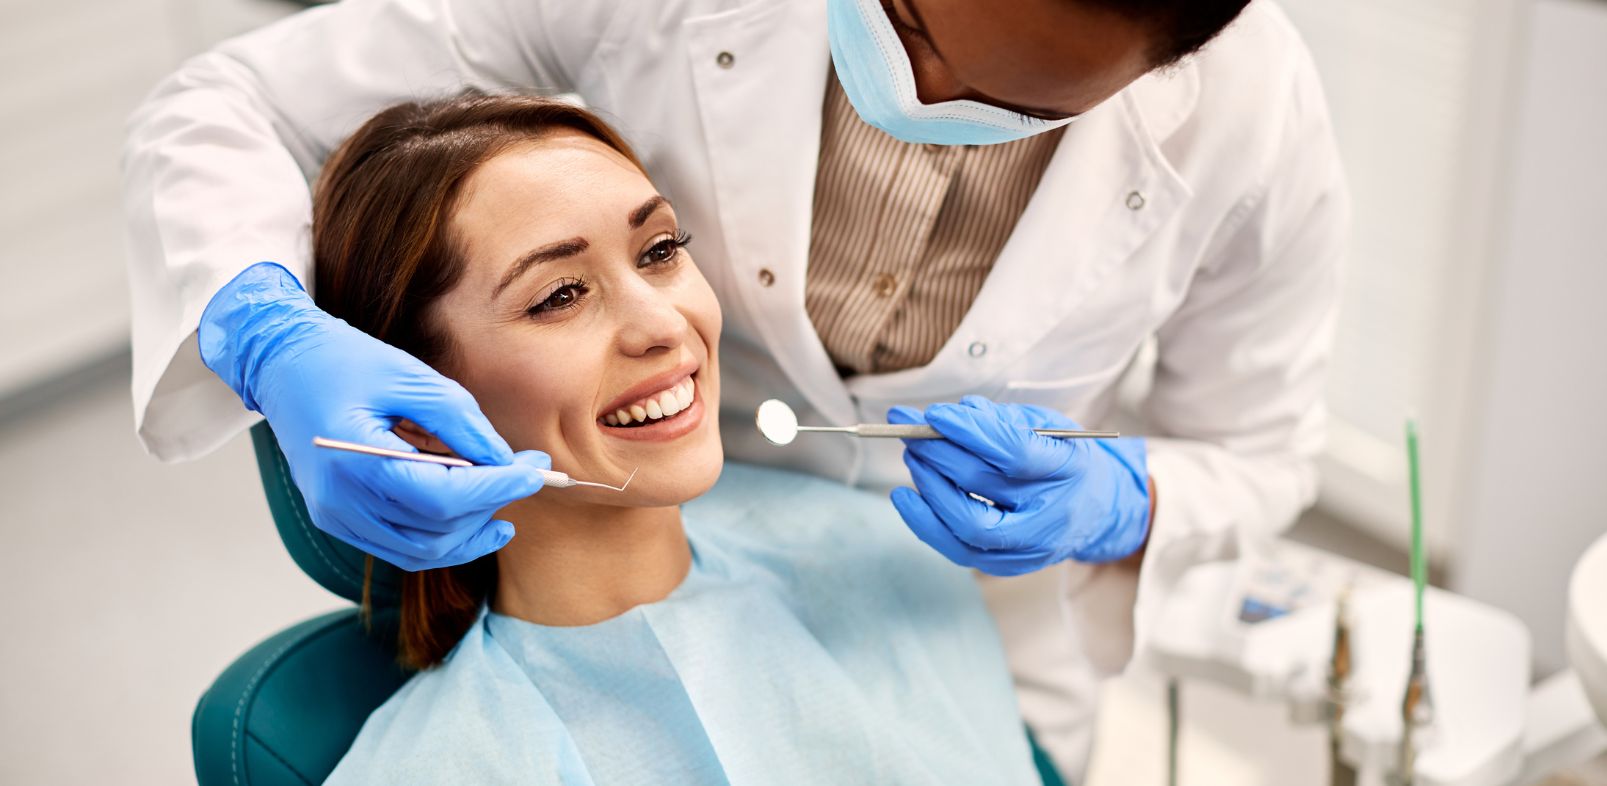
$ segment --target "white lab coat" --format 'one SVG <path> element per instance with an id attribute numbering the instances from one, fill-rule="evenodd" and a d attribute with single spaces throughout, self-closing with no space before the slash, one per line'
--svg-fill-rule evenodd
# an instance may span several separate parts
<path id="1" fill-rule="evenodd" d="M 790 400 L 805 423 L 880 421 L 892 403 L 924 404 L 968 394 L 1051 406 L 1093 426 L 1111 419 L 1117 381 L 1150 336 L 1159 350 L 1152 385 L 1143 407 L 1158 508 L 1139 580 L 1114 566 L 1065 565 L 1024 578 L 983 582 L 1009 650 L 1024 714 L 1056 761 L 1075 773 L 1085 754 L 1099 677 L 1122 669 L 1180 569 L 1234 554 L 1240 541 L 1286 525 L 1315 496 L 1312 460 L 1321 439 L 1321 392 L 1335 310 L 1348 204 L 1321 91 L 1307 51 L 1279 9 L 1260 1 L 1201 55 L 1137 82 L 1069 127 L 1035 193 L 968 315 L 928 367 L 841 381 L 804 311 L 803 294 L 828 51 L 824 3 L 816 0 L 348 0 L 310 11 L 234 40 L 185 64 L 135 113 L 125 154 L 132 251 L 134 398 L 139 435 L 150 452 L 172 461 L 206 454 L 257 419 L 199 360 L 193 333 L 211 294 L 240 270 L 260 260 L 277 260 L 308 282 L 309 179 L 334 146 L 378 109 L 403 99 L 443 96 L 462 87 L 576 92 L 626 134 L 696 240 L 695 257 L 725 307 L 723 433 L 731 458 L 797 468 L 873 488 L 908 483 L 897 443 L 807 438 L 782 451 L 763 443 L 750 426 L 755 404 L 768 396 Z"/>

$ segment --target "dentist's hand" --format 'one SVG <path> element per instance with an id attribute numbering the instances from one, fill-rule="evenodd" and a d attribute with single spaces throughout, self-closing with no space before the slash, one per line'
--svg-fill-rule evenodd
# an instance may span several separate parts
<path id="1" fill-rule="evenodd" d="M 201 359 L 239 395 L 247 408 L 261 412 L 271 424 L 316 526 L 338 539 L 409 571 L 461 564 L 501 548 L 514 535 L 511 523 L 491 518 L 497 509 L 538 492 L 543 483 L 537 469 L 550 468 L 550 457 L 534 450 L 514 454 L 481 412 L 470 393 L 409 354 L 373 338 L 318 308 L 291 274 L 278 264 L 260 263 L 242 272 L 212 298 L 199 323 Z M 390 429 L 404 417 L 437 436 L 462 457 L 481 466 L 461 468 L 387 459 L 317 448 L 310 440 L 320 436 L 401 450 L 413 449 Z"/>
<path id="2" fill-rule="evenodd" d="M 958 404 L 936 404 L 922 411 L 898 406 L 889 412 L 890 423 L 928 423 L 947 438 L 943 440 L 906 440 L 905 460 L 916 488 L 895 488 L 891 500 L 915 535 L 955 563 L 995 575 L 1022 575 L 1070 558 L 1085 562 L 1110 562 L 1131 555 L 1147 541 L 1150 505 L 1145 443 L 1140 437 L 1105 440 L 1048 438 L 1031 432 L 1033 428 L 1080 428 L 1077 424 L 1056 412 L 1041 407 L 997 404 L 979 396 L 967 396 Z M 992 500 L 992 506 L 973 498 L 970 493 Z"/>

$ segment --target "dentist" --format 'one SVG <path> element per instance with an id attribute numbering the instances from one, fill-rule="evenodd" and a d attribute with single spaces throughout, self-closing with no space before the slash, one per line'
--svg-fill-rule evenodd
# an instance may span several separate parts
<path id="1" fill-rule="evenodd" d="M 915 534 L 955 562 L 978 569 L 1009 654 L 1024 717 L 1065 774 L 1080 773 L 1090 744 L 1098 681 L 1127 664 L 1181 571 L 1285 527 L 1313 498 L 1324 381 L 1349 207 L 1325 107 L 1310 56 L 1282 12 L 1266 0 L 810 0 L 347 0 L 296 15 L 194 58 L 160 85 L 133 117 L 124 157 L 132 262 L 135 419 L 142 443 L 165 461 L 203 455 L 266 416 L 319 527 L 407 570 L 465 562 L 502 547 L 513 531 L 494 511 L 539 489 L 542 453 L 513 454 L 461 387 L 317 309 L 308 296 L 309 181 L 337 142 L 384 105 L 463 90 L 574 92 L 621 128 L 696 237 L 698 262 L 725 306 L 723 432 L 731 459 L 790 467 L 886 490 Z M 752 430 L 753 407 L 771 396 L 789 401 L 805 422 L 927 421 L 950 439 L 914 445 L 818 439 L 776 450 Z M 354 462 L 310 447 L 313 434 L 406 449 L 390 429 L 401 417 L 414 421 L 483 468 L 419 474 L 405 462 Z M 1038 439 L 1029 428 L 1109 421 L 1123 377 L 1141 379 L 1132 398 L 1147 437 L 1105 443 Z"/>

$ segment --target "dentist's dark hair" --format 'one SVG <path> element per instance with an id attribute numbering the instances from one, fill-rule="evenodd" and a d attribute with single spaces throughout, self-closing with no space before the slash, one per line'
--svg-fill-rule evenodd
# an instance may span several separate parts
<path id="1" fill-rule="evenodd" d="M 449 377 L 453 347 L 432 316 L 433 304 L 457 284 L 465 268 L 462 244 L 450 229 L 462 187 L 480 166 L 518 143 L 538 140 L 564 128 L 585 133 L 609 146 L 643 169 L 632 149 L 613 129 L 591 112 L 567 102 L 528 96 L 467 95 L 443 100 L 405 103 L 384 110 L 365 123 L 330 156 L 314 189 L 312 235 L 315 301 L 324 310 L 376 338 L 403 349 Z M 398 641 L 399 659 L 407 668 L 424 669 L 440 663 L 473 624 L 497 581 L 495 556 L 488 555 L 465 565 L 403 574 Z M 364 587 L 363 610 L 370 612 L 371 556 Z"/>
<path id="2" fill-rule="evenodd" d="M 1162 68 L 1173 64 L 1200 49 L 1229 25 L 1248 4 L 1249 0 L 1074 0 L 1109 11 L 1140 23 L 1153 32 L 1149 56 L 1153 67 Z"/>

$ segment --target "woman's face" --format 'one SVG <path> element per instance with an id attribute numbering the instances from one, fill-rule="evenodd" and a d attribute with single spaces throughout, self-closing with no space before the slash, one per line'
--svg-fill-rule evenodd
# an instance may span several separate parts
<path id="1" fill-rule="evenodd" d="M 578 479 L 619 484 L 639 468 L 626 493 L 581 488 L 543 492 L 528 502 L 579 502 L 639 506 L 676 505 L 705 492 L 718 476 L 723 458 L 717 424 L 719 385 L 717 350 L 722 318 L 716 299 L 688 253 L 672 207 L 626 157 L 589 135 L 565 129 L 514 147 L 483 164 L 466 183 L 451 225 L 467 259 L 460 283 L 433 305 L 432 316 L 454 346 L 443 370 L 472 393 L 493 425 L 515 450 L 536 449 L 551 454 L 554 468 Z"/>

